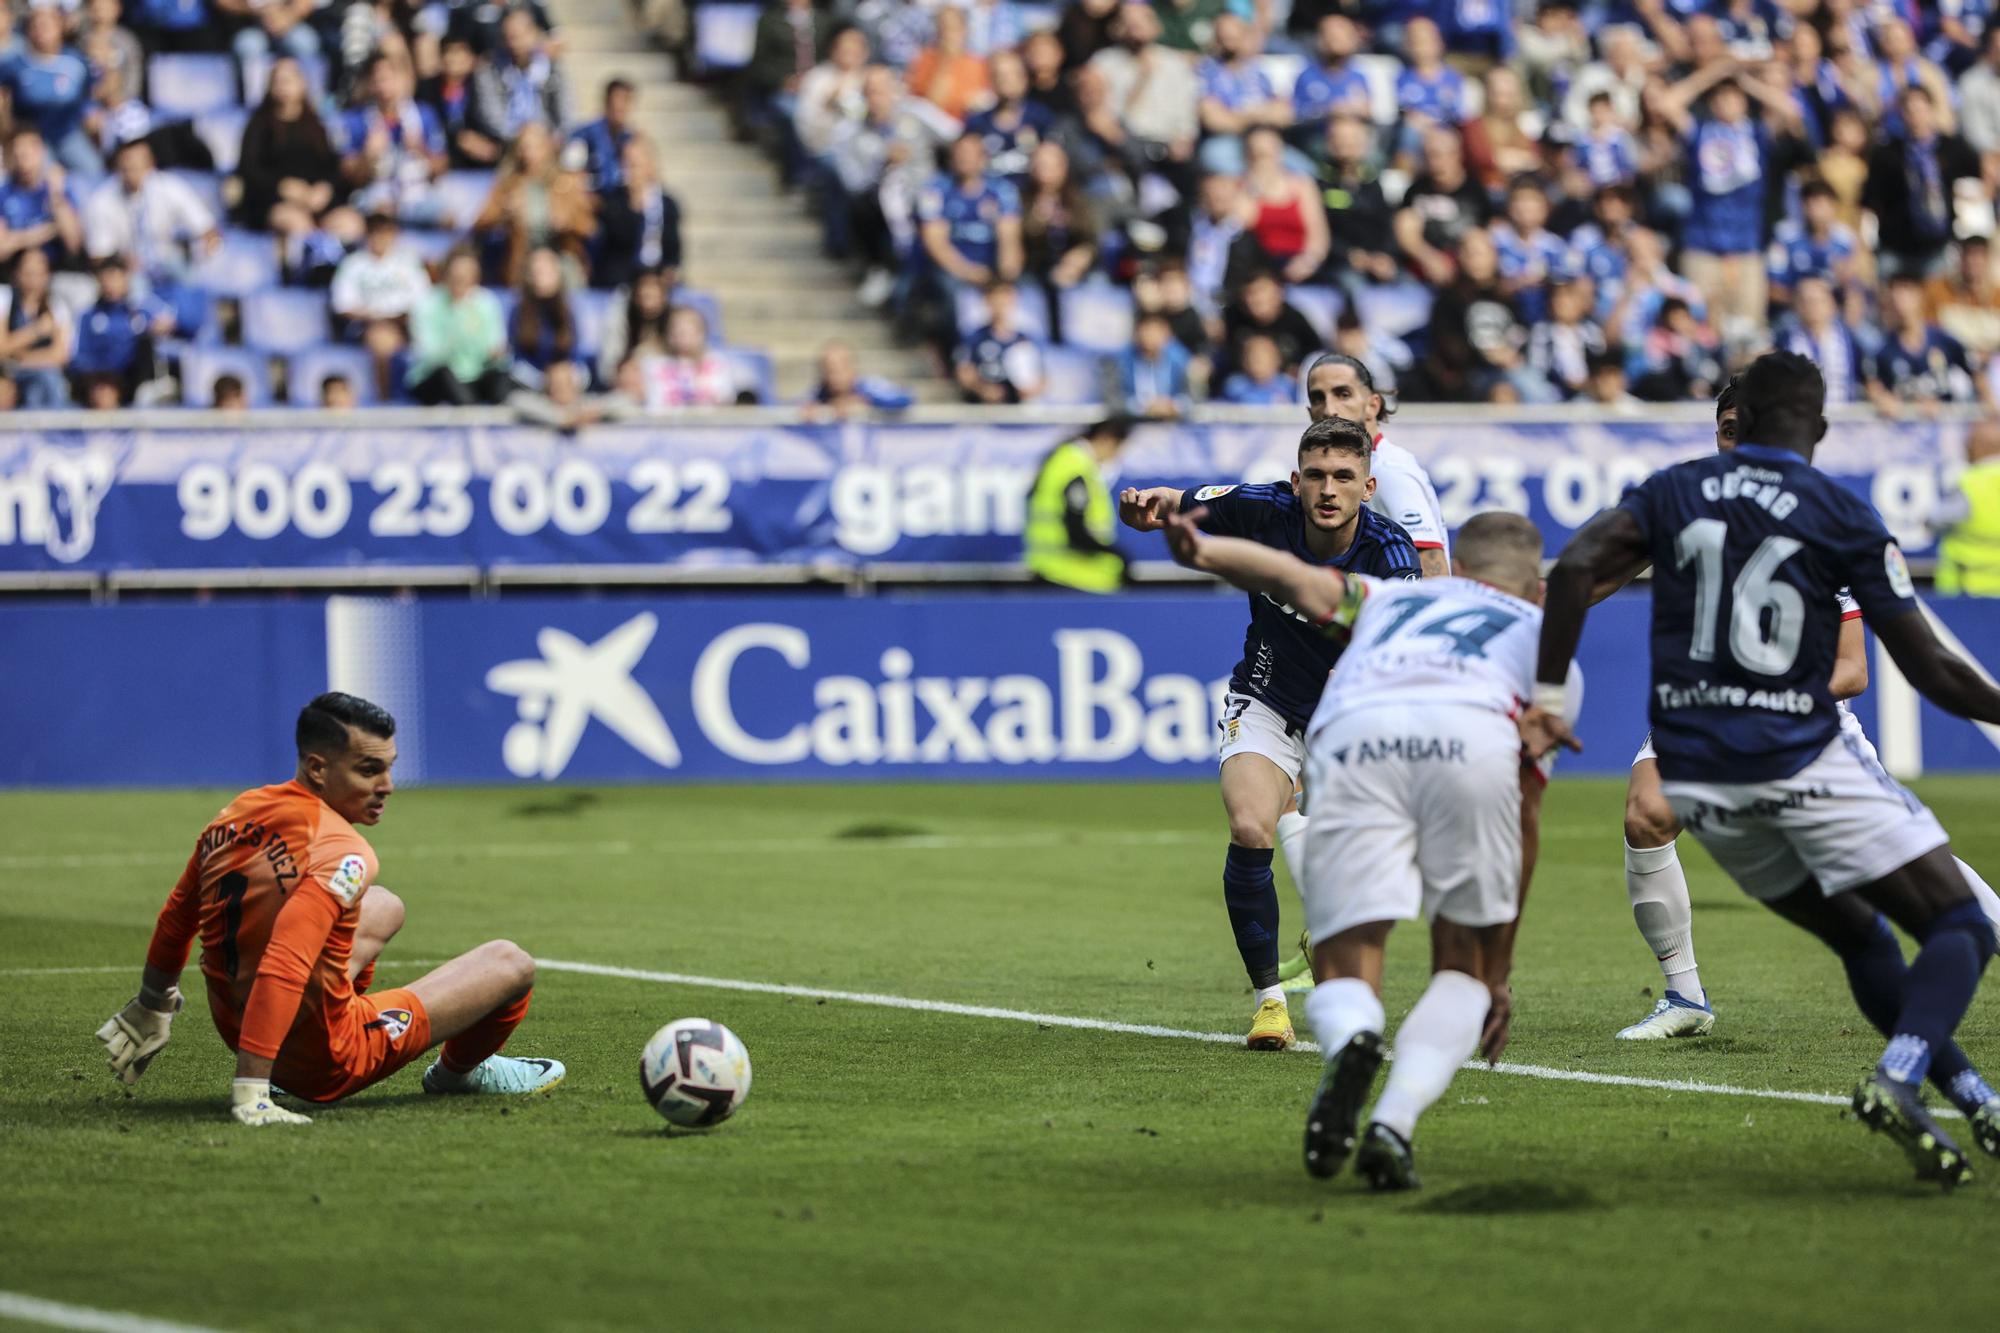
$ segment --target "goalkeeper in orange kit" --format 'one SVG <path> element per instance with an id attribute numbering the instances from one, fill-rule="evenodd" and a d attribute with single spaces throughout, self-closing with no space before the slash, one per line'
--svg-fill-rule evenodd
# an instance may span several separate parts
<path id="1" fill-rule="evenodd" d="M 534 979 L 534 960 L 511 941 L 493 940 L 399 988 L 369 993 L 375 959 L 404 922 L 403 902 L 375 882 L 378 861 L 355 826 L 377 824 L 392 789 L 395 723 L 387 711 L 351 695 L 329 692 L 307 704 L 296 724 L 298 767 L 292 782 L 245 791 L 209 823 L 158 918 L 137 996 L 97 1031 L 115 1076 L 134 1084 L 169 1039 L 170 1022 L 182 1003 L 178 982 L 197 933 L 213 1022 L 237 1058 L 230 1113 L 243 1125 L 305 1124 L 311 1119 L 272 1102 L 272 1083 L 307 1101 L 329 1103 L 384 1079 L 441 1041 L 442 1050 L 422 1078 L 428 1093 L 534 1093 L 559 1084 L 565 1067 L 554 1060 L 509 1058 L 497 1053 L 527 1012 Z"/>

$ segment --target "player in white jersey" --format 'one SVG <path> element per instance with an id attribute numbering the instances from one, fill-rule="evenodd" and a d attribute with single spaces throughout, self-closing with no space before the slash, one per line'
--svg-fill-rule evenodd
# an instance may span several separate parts
<path id="1" fill-rule="evenodd" d="M 1664 994 L 1649 1014 L 1615 1033 L 1618 1040 L 1661 1040 L 1708 1035 L 1713 1029 L 1717 1016 L 1701 983 L 1692 937 L 1692 901 L 1676 846 L 1682 828 L 1663 792 L 1650 732 L 1634 758 L 1630 772 L 1624 827 L 1625 877 L 1634 920 L 1664 974 Z M 1874 749 L 1846 701 L 1863 693 L 1868 685 L 1867 649 L 1859 605 L 1843 590 L 1839 596 L 1841 620 L 1836 660 L 1829 688 L 1838 708 L 1841 732 L 1870 769 L 1882 771 Z M 1732 379 L 1717 397 L 1715 443 L 1719 451 L 1731 451 L 1737 442 L 1736 383 Z M 2000 897 L 1961 859 L 1957 863 L 1969 886 L 2000 930 Z"/>
<path id="2" fill-rule="evenodd" d="M 1313 809 L 1303 865 L 1303 889 L 1318 982 L 1306 1006 L 1328 1063 L 1305 1133 L 1305 1166 L 1315 1176 L 1332 1176 L 1359 1144 L 1356 1169 L 1378 1190 L 1416 1186 L 1411 1142 L 1417 1118 L 1443 1094 L 1457 1069 L 1478 1049 L 1496 1060 L 1508 1038 L 1514 930 L 1535 853 L 1544 772 L 1522 762 L 1522 740 L 1513 720 L 1531 688 L 1540 626 L 1540 533 L 1525 517 L 1495 512 L 1474 517 L 1461 531 L 1451 578 L 1400 584 L 1319 568 L 1255 543 L 1203 536 L 1190 515 L 1169 525 L 1169 545 L 1179 561 L 1283 601 L 1330 634 L 1351 636 L 1307 730 L 1307 758 Z M 1396 1034 L 1396 1060 L 1365 1132 L 1357 1135 L 1360 1113 L 1384 1056 L 1385 1015 L 1379 998 L 1386 940 L 1396 922 L 1422 917 L 1431 922 L 1433 979 Z"/>

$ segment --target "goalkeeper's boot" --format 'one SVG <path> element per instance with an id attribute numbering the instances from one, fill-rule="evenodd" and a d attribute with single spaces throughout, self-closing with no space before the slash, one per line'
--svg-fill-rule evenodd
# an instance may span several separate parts
<path id="1" fill-rule="evenodd" d="M 1325 1072 L 1308 1114 L 1304 1143 L 1304 1160 L 1308 1173 L 1324 1179 L 1334 1176 L 1354 1149 L 1360 1110 L 1369 1093 L 1385 1054 L 1382 1034 L 1364 1031 L 1359 1033 L 1327 1061 Z"/>
<path id="2" fill-rule="evenodd" d="M 1656 1040 L 1709 1035 L 1715 1025 L 1715 1015 L 1708 1003 L 1689 1000 L 1676 991 L 1668 990 L 1649 1015 L 1614 1034 L 1619 1041 Z"/>
<path id="3" fill-rule="evenodd" d="M 1854 1091 L 1852 1105 L 1855 1116 L 1875 1132 L 1885 1134 L 1901 1147 L 1916 1169 L 1918 1179 L 1938 1182 L 1946 1191 L 1971 1178 L 1968 1156 L 1938 1125 L 1920 1099 L 1916 1088 L 1876 1072 L 1865 1078 Z"/>
<path id="4" fill-rule="evenodd" d="M 1992 1156 L 2000 1157 L 2000 1098 L 1983 1103 L 1969 1114 L 1968 1119 L 1974 1140 L 1983 1151 Z"/>
<path id="5" fill-rule="evenodd" d="M 1413 1151 L 1410 1143 L 1394 1130 L 1376 1121 L 1369 1125 L 1363 1137 L 1356 1159 L 1356 1171 L 1377 1191 L 1405 1191 L 1419 1188 L 1420 1182 L 1414 1168 Z"/>
<path id="6" fill-rule="evenodd" d="M 562 1082 L 566 1073 L 565 1065 L 557 1061 L 543 1058 L 520 1058 L 493 1055 L 469 1072 L 461 1075 L 445 1069 L 441 1062 L 434 1062 L 424 1073 L 422 1082 L 423 1092 L 435 1094 L 526 1094 L 547 1092 Z"/>
<path id="7" fill-rule="evenodd" d="M 1302 930 L 1299 942 L 1299 954 L 1281 964 L 1279 979 L 1285 990 L 1293 993 L 1309 991 L 1316 985 L 1312 968 L 1312 954 L 1309 933 Z"/>
<path id="8" fill-rule="evenodd" d="M 1293 1043 L 1295 1036 L 1286 1001 L 1273 997 L 1260 1003 L 1253 1017 L 1253 1021 L 1246 1038 L 1246 1046 L 1253 1050 L 1283 1050 Z"/>

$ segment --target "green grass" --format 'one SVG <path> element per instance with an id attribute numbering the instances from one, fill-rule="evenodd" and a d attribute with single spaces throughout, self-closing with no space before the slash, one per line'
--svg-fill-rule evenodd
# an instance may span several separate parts
<path id="1" fill-rule="evenodd" d="M 111 1081 L 89 1034 L 133 989 L 125 974 L 7 975 L 5 969 L 138 965 L 158 905 L 195 834 L 227 792 L 0 795 L 0 1289 L 230 1328 L 412 1327 L 785 1329 L 1656 1328 L 1979 1325 L 1992 1316 L 1991 1256 L 2000 1240 L 2000 1162 L 1952 1197 L 1915 1183 L 1900 1156 L 1828 1107 L 1465 1073 L 1420 1129 L 1421 1193 L 1390 1199 L 1303 1175 L 1297 1133 L 1319 1062 L 1219 1046 L 545 971 L 514 1050 L 568 1061 L 568 1083 L 539 1101 L 423 1099 L 413 1068 L 296 1130 L 242 1131 L 223 1112 L 231 1061 L 197 1007 L 136 1091 Z M 540 956 L 1216 1030 L 1238 1027 L 1249 1007 L 1218 900 L 1223 822 L 1210 786 L 930 786 L 408 791 L 376 833 L 384 877 L 411 909 L 381 976 L 506 935 Z M 1647 1009 L 1659 975 L 1631 927 L 1621 881 L 1617 785 L 1567 781 L 1551 790 L 1543 865 L 1523 926 L 1513 1061 L 1818 1093 L 1846 1091 L 1879 1051 L 1819 948 L 1743 900 L 1687 839 L 1701 961 L 1723 1021 L 1704 1042 L 1621 1049 L 1608 1035 Z M 637 1093 L 636 1056 L 658 1024 L 695 1013 L 728 1022 L 752 1052 L 756 1089 L 736 1120 L 709 1134 L 668 1133 Z M 1991 781 L 1922 783 L 1968 861 L 2000 871 Z M 1398 1018 L 1423 984 L 1424 941 L 1409 931 L 1393 942 L 1387 1008 Z M 1973 1056 L 2000 1065 L 2000 1005 L 1988 994 L 1960 1033 Z M 971 846 L 925 847 L 923 833 L 971 840 Z"/>

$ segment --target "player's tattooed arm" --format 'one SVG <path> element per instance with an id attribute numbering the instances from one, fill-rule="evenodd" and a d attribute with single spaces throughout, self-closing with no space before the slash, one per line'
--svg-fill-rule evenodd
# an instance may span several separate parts
<path id="1" fill-rule="evenodd" d="M 1217 575 L 1246 591 L 1269 594 L 1316 624 L 1328 621 L 1341 609 L 1348 583 L 1337 571 L 1309 564 L 1285 552 L 1248 540 L 1204 534 L 1198 526 L 1207 510 L 1198 508 L 1182 515 L 1177 513 L 1165 524 L 1169 548 L 1175 559 L 1185 566 Z"/>
<path id="2" fill-rule="evenodd" d="M 1912 610 L 1879 623 L 1869 622 L 1899 669 L 1918 692 L 1945 711 L 1975 721 L 2000 725 L 2000 692 L 1981 671 L 1941 643 L 1922 610 Z"/>
<path id="3" fill-rule="evenodd" d="M 1119 493 L 1119 518 L 1125 525 L 1138 531 L 1154 531 L 1162 529 L 1178 512 L 1181 491 L 1171 487 L 1159 487 L 1144 489 L 1128 487 Z"/>
<path id="4" fill-rule="evenodd" d="M 1419 565 L 1424 578 L 1439 578 L 1449 575 L 1449 561 L 1443 550 L 1431 547 L 1419 547 L 1418 552 Z"/>

